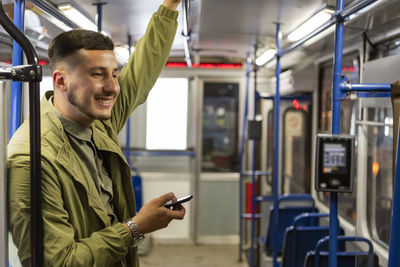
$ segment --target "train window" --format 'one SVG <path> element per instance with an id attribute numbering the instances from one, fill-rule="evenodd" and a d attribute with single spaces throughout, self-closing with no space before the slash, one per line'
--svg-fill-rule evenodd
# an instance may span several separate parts
<path id="1" fill-rule="evenodd" d="M 369 229 L 373 238 L 386 244 L 389 244 L 393 191 L 392 177 L 393 129 L 389 126 L 393 121 L 393 114 L 391 108 L 383 107 L 378 108 L 367 108 L 367 120 L 372 121 L 383 122 L 387 126 L 365 126 L 367 130 L 367 134 L 368 152 L 366 166 L 368 166 L 367 172 L 368 190 L 367 215 L 369 219 Z"/>
<path id="2" fill-rule="evenodd" d="M 311 187 L 310 180 L 311 150 L 309 149 L 311 146 L 311 136 L 310 113 L 303 110 L 299 110 L 294 108 L 289 108 L 284 112 L 283 119 L 284 122 L 283 127 L 284 134 L 283 145 L 283 194 L 309 193 Z"/>
<path id="3" fill-rule="evenodd" d="M 324 133 L 331 133 L 331 120 L 332 114 L 331 115 L 332 106 L 332 77 L 333 69 L 332 62 L 320 65 L 320 80 L 319 109 L 319 132 Z M 340 133 L 345 134 L 351 134 L 354 128 L 354 121 L 357 114 L 353 113 L 352 114 L 353 106 L 358 102 L 351 96 L 341 101 L 341 113 L 340 111 L 341 118 Z M 343 57 L 343 61 L 342 74 L 348 78 L 351 83 L 359 83 L 359 59 L 357 54 L 349 54 L 344 56 Z"/>
<path id="4" fill-rule="evenodd" d="M 218 83 L 204 82 L 204 89 L 203 112 L 202 135 L 202 171 L 231 172 L 238 172 L 238 99 L 239 87 L 238 83 Z"/>
<path id="5" fill-rule="evenodd" d="M 160 149 L 183 150 L 187 148 L 187 119 L 188 97 L 188 80 L 184 78 L 159 78 L 148 97 L 147 104 L 146 137 L 146 149 Z"/>
<path id="6" fill-rule="evenodd" d="M 332 109 L 332 82 L 333 66 L 331 61 L 320 66 L 320 78 L 319 85 L 320 89 L 319 100 L 319 110 L 318 133 L 331 133 Z M 341 118 L 340 123 L 340 133 L 345 134 L 356 135 L 355 121 L 358 116 L 358 104 L 357 97 L 350 95 L 349 97 L 341 101 L 341 107 L 340 114 Z M 352 223 L 356 223 L 356 199 L 357 177 L 357 166 L 354 167 L 354 189 L 352 193 L 340 193 L 338 198 L 339 202 L 338 209 L 339 214 Z M 358 53 L 351 53 L 349 54 L 343 55 L 342 68 L 342 74 L 347 77 L 351 83 L 359 83 L 359 58 Z M 329 206 L 329 193 L 323 192 L 318 193 L 318 198 L 328 206 Z M 356 143 L 355 156 L 355 162 L 357 162 L 357 145 Z"/>

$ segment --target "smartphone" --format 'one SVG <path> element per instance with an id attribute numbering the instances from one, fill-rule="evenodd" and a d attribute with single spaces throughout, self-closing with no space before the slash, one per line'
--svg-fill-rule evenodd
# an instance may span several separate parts
<path id="1" fill-rule="evenodd" d="M 168 208 L 170 208 L 168 209 L 173 208 L 192 199 L 193 198 L 193 194 L 192 194 L 185 196 L 177 199 L 177 201 L 165 204 L 164 207 Z"/>

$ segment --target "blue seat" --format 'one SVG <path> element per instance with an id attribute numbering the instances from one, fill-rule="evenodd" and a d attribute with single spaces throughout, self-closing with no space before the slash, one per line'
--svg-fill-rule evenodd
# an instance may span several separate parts
<path id="1" fill-rule="evenodd" d="M 299 226 L 301 221 L 306 219 L 315 218 L 318 222 L 318 218 L 325 217 L 329 217 L 329 214 L 311 213 L 305 213 L 296 217 L 292 226 L 289 226 L 286 230 L 283 243 L 282 260 L 281 267 L 295 267 L 302 266 L 304 262 L 307 252 L 314 249 L 318 241 L 329 234 L 329 226 Z M 339 250 L 344 250 L 344 243 L 340 241 L 339 246 Z M 344 231 L 341 227 L 339 230 L 339 235 L 343 235 Z M 322 249 L 328 250 L 327 244 L 324 244 Z"/>
<path id="2" fill-rule="evenodd" d="M 367 239 L 362 237 L 352 236 L 338 236 L 338 241 L 344 241 L 363 242 L 368 244 L 369 248 L 368 252 L 362 251 L 354 251 L 350 252 L 344 251 L 337 251 L 337 265 L 341 267 L 379 267 L 379 259 L 373 251 L 372 243 Z M 318 241 L 314 251 L 309 251 L 306 256 L 305 261 L 303 267 L 310 267 L 329 266 L 329 252 L 325 250 L 326 251 L 321 251 L 323 245 L 329 240 L 329 236 L 328 236 Z"/>
<path id="3" fill-rule="evenodd" d="M 273 232 L 273 215 L 274 211 L 273 207 L 271 207 L 269 219 L 269 223 L 267 231 L 266 238 L 262 237 L 259 238 L 259 243 L 264 247 L 266 254 L 272 254 L 273 248 L 273 233 L 277 234 L 277 251 L 280 255 L 282 251 L 282 242 L 286 228 L 292 225 L 295 217 L 303 213 L 317 212 L 314 201 L 311 195 L 305 194 L 300 194 L 298 195 L 283 195 L 278 198 L 278 229 Z M 299 225 L 304 226 L 317 226 L 318 220 L 312 219 L 314 218 L 310 218 L 302 221 Z M 293 202 L 309 202 L 309 205 L 293 205 Z M 281 204 L 283 203 L 287 204 L 284 206 Z"/>
<path id="4" fill-rule="evenodd" d="M 134 172 L 135 170 L 136 174 L 131 177 L 132 179 L 132 184 L 135 197 L 136 205 L 136 212 L 138 213 L 141 208 L 143 203 L 142 194 L 142 179 L 139 172 L 138 168 L 134 167 L 131 167 Z"/>

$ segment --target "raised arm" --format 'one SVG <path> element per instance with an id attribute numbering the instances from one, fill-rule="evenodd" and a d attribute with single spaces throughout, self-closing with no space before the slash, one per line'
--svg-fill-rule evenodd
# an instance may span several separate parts
<path id="1" fill-rule="evenodd" d="M 118 80 L 120 85 L 121 91 L 113 110 L 111 120 L 113 128 L 118 133 L 122 128 L 132 112 L 135 108 L 146 100 L 149 92 L 157 80 L 165 66 L 176 33 L 178 12 L 175 9 L 182 0 L 165 0 L 164 5 L 161 5 L 157 12 L 153 15 L 149 23 L 145 34 L 137 43 L 135 51 L 132 55 L 127 65 L 122 69 Z"/>

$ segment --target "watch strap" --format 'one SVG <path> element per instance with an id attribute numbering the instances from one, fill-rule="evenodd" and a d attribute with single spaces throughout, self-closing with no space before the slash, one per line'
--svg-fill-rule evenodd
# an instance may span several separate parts
<path id="1" fill-rule="evenodd" d="M 133 219 L 128 219 L 125 223 L 129 228 L 131 232 L 133 239 L 131 246 L 133 247 L 137 247 L 144 239 L 145 237 L 143 233 L 138 230 L 136 224 Z"/>

